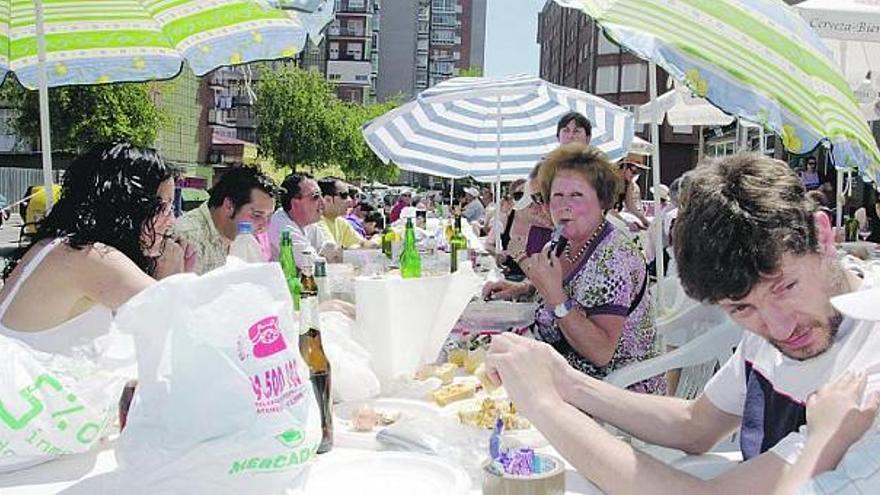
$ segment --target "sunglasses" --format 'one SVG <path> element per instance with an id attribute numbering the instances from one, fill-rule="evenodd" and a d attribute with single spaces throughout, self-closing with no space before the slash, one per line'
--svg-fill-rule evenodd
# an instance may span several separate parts
<path id="1" fill-rule="evenodd" d="M 522 191 L 517 191 L 512 193 L 512 197 L 515 201 L 519 201 L 524 196 L 524 192 Z"/>
<path id="2" fill-rule="evenodd" d="M 350 192 L 348 191 L 340 191 L 342 192 L 337 191 L 334 195 L 342 199 L 348 199 L 350 196 Z"/>
<path id="3" fill-rule="evenodd" d="M 537 205 L 543 205 L 544 203 L 544 199 L 542 194 L 540 193 L 532 193 L 530 196 L 533 203 Z"/>

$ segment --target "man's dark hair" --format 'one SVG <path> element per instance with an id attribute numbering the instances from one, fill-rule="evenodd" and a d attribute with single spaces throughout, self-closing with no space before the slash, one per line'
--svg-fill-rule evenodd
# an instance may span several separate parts
<path id="1" fill-rule="evenodd" d="M 360 209 L 365 215 L 375 211 L 375 207 L 369 203 L 365 201 L 361 201 L 359 202 L 358 202 L 356 207 Z"/>
<path id="2" fill-rule="evenodd" d="M 558 121 L 556 135 L 558 137 L 562 129 L 568 125 L 574 119 L 576 127 L 584 128 L 587 136 L 591 136 L 592 126 L 590 120 L 583 115 L 577 112 L 569 112 L 562 116 Z"/>
<path id="3" fill-rule="evenodd" d="M 323 196 L 335 196 L 337 192 L 337 185 L 338 179 L 330 177 L 326 177 L 318 180 L 318 185 L 320 189 Z"/>
<path id="4" fill-rule="evenodd" d="M 690 297 L 703 302 L 716 303 L 723 299 L 739 300 L 745 298 L 762 277 L 778 273 L 783 254 L 804 255 L 818 251 L 817 231 L 814 218 L 817 206 L 807 198 L 800 180 L 784 162 L 755 154 L 739 154 L 705 162 L 689 173 L 681 192 L 681 207 L 674 226 L 675 254 L 683 287 Z"/>
<path id="5" fill-rule="evenodd" d="M 312 179 L 312 176 L 308 174 L 302 174 L 292 173 L 285 177 L 281 186 L 281 206 L 284 211 L 289 211 L 291 201 L 294 199 L 299 199 L 301 196 L 301 184 L 306 179 Z"/>
<path id="6" fill-rule="evenodd" d="M 371 222 L 375 223 L 377 230 L 383 230 L 385 226 L 385 220 L 383 216 L 380 212 L 376 211 L 371 211 L 365 216 L 364 223 Z"/>
<path id="7" fill-rule="evenodd" d="M 257 189 L 274 198 L 278 195 L 279 189 L 272 179 L 254 167 L 242 166 L 231 169 L 225 173 L 209 192 L 208 208 L 216 208 L 221 206 L 227 197 L 234 205 L 234 213 L 238 212 L 240 208 L 251 201 L 251 190 Z"/>

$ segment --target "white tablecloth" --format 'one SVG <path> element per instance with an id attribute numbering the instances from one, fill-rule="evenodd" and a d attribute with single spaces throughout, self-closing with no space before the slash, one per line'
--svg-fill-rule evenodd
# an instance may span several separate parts
<path id="1" fill-rule="evenodd" d="M 72 455 L 34 467 L 12 473 L 0 474 L 0 492 L 4 495 L 42 495 L 58 493 L 82 480 L 115 470 L 116 464 L 113 441 L 102 445 L 99 450 L 85 454 Z M 707 456 L 687 456 L 679 451 L 649 445 L 643 451 L 663 461 L 699 477 L 707 478 L 715 476 L 734 465 L 738 454 L 715 454 Z M 577 472 L 566 461 L 566 495 L 602 495 L 601 491 Z M 315 462 L 326 463 L 345 461 L 362 456 L 371 456 L 376 454 L 372 451 L 347 448 L 334 448 L 331 452 L 318 456 Z M 478 495 L 482 493 L 479 481 L 475 481 L 471 487 L 470 495 Z M 552 447 L 546 447 L 537 451 L 561 457 Z"/>

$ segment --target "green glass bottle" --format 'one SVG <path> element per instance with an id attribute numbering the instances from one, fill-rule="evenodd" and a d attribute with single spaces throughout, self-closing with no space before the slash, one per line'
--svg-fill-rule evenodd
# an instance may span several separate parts
<path id="1" fill-rule="evenodd" d="M 461 231 L 461 215 L 456 213 L 454 223 L 454 232 L 449 240 L 450 256 L 450 273 L 454 273 L 458 270 L 460 262 L 467 259 L 467 241 Z"/>
<path id="2" fill-rule="evenodd" d="M 859 221 L 853 216 L 847 218 L 844 223 L 845 229 L 845 242 L 854 242 L 858 240 L 858 232 L 860 228 Z"/>
<path id="3" fill-rule="evenodd" d="M 293 302 L 294 310 L 300 311 L 300 302 L 302 291 L 302 287 L 294 258 L 291 234 L 289 230 L 283 230 L 281 233 L 281 238 L 279 250 L 279 259 Z"/>
<path id="4" fill-rule="evenodd" d="M 415 233 L 412 218 L 407 218 L 404 240 L 404 245 L 401 253 L 399 262 L 401 275 L 404 278 L 417 278 L 421 277 L 421 258 L 416 245 Z"/>
<path id="5" fill-rule="evenodd" d="M 390 223 L 386 223 L 386 225 L 382 235 L 381 246 L 383 254 L 389 259 L 393 259 L 393 244 L 396 239 L 396 234 L 392 228 L 391 229 Z"/>

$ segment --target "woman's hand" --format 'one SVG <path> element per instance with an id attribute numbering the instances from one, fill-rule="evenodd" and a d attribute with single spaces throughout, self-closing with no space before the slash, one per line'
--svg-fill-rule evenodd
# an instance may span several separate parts
<path id="1" fill-rule="evenodd" d="M 531 285 L 527 282 L 515 282 L 504 280 L 486 283 L 483 287 L 482 296 L 484 300 L 514 300 L 519 297 L 527 295 L 531 290 Z"/>
<path id="2" fill-rule="evenodd" d="M 866 374 L 847 372 L 832 383 L 826 384 L 807 400 L 807 422 L 809 435 L 840 443 L 847 448 L 859 439 L 872 426 L 880 405 L 880 393 L 874 392 L 867 399 L 863 406 L 862 401 L 866 384 Z"/>
<path id="3" fill-rule="evenodd" d="M 154 276 L 155 279 L 160 280 L 166 277 L 177 273 L 194 271 L 197 259 L 197 255 L 194 249 L 181 238 L 166 237 L 163 241 L 164 245 L 161 255 L 156 258 L 156 266 Z"/>
<path id="4" fill-rule="evenodd" d="M 563 273 L 562 262 L 551 250 L 549 243 L 541 252 L 536 253 L 520 262 L 521 267 L 531 283 L 542 296 L 545 302 L 551 307 L 564 302 L 566 298 L 562 285 Z"/>

